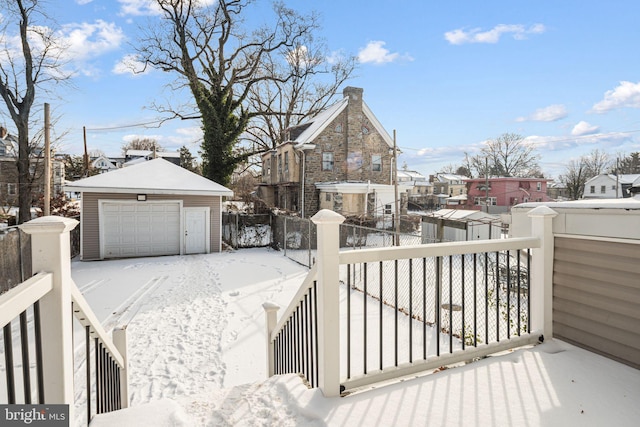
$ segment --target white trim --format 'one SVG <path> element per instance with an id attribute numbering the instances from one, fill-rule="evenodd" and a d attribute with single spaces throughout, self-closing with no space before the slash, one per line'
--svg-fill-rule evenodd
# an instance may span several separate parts
<path id="1" fill-rule="evenodd" d="M 138 203 L 143 204 L 166 204 L 177 203 L 179 206 L 179 228 L 181 231 L 179 236 L 180 240 L 179 245 L 180 255 L 183 255 L 184 251 L 184 230 L 183 207 L 183 200 L 158 200 L 139 202 L 135 200 L 125 199 L 98 199 L 98 217 L 99 237 L 100 241 L 99 248 L 99 259 L 104 261 L 104 244 L 105 240 L 103 219 L 104 221 L 103 208 L 104 204 L 120 204 L 124 203 L 129 204 L 134 204 Z"/>
<path id="2" fill-rule="evenodd" d="M 69 185 L 64 185 L 65 191 L 88 193 L 106 193 L 129 194 L 139 194 L 137 193 L 164 195 L 171 195 L 178 196 L 187 195 L 219 197 L 224 196 L 232 196 L 233 194 L 232 190 L 226 191 L 190 190 L 184 189 L 165 189 L 133 188 L 96 187 L 89 187 Z"/>

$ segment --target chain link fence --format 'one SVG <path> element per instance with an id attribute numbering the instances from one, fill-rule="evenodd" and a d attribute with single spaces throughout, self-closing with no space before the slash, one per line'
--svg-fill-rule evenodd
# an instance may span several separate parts
<path id="1" fill-rule="evenodd" d="M 282 250 L 285 256 L 305 266 L 310 267 L 315 263 L 317 248 L 317 227 L 310 219 L 306 219 L 284 215 L 264 214 L 242 214 L 231 212 L 225 212 L 222 216 L 222 225 L 223 241 L 234 249 L 270 246 L 277 250 Z M 422 239 L 419 230 L 415 234 L 409 233 L 397 233 L 391 231 L 350 224 L 341 224 L 340 229 L 340 247 L 356 249 L 380 247 L 390 247 L 396 245 L 409 245 L 422 244 Z"/>

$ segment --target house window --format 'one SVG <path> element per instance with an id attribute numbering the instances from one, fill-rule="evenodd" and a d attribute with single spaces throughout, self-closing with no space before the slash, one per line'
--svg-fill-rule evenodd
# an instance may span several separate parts
<path id="1" fill-rule="evenodd" d="M 367 134 L 369 133 L 369 129 L 365 126 L 362 126 L 362 133 L 366 135 Z"/>
<path id="2" fill-rule="evenodd" d="M 477 205 L 497 205 L 497 198 L 495 197 L 488 197 L 490 198 L 482 197 L 475 197 L 474 200 L 474 204 Z M 485 204 L 485 200 L 487 201 Z"/>
<path id="3" fill-rule="evenodd" d="M 601 194 L 605 194 L 606 192 L 606 186 L 604 185 L 602 185 L 600 190 Z"/>
<path id="4" fill-rule="evenodd" d="M 325 193 L 325 201 L 330 202 L 331 200 L 331 193 Z"/>
<path id="5" fill-rule="evenodd" d="M 384 209 L 384 214 L 391 214 L 392 212 L 392 205 L 390 204 L 385 204 Z"/>
<path id="6" fill-rule="evenodd" d="M 343 131 L 343 129 L 342 124 L 337 124 L 335 128 L 335 132 L 338 133 L 342 133 Z"/>
<path id="7" fill-rule="evenodd" d="M 382 171 L 382 156 L 380 155 L 372 155 L 372 171 L 378 172 Z"/>
<path id="8" fill-rule="evenodd" d="M 590 194 L 595 194 L 595 186 L 590 186 Z"/>
<path id="9" fill-rule="evenodd" d="M 8 183 L 7 185 L 7 189 L 8 195 L 13 196 L 15 196 L 17 193 L 16 183 Z"/>
<path id="10" fill-rule="evenodd" d="M 332 171 L 333 169 L 334 164 L 333 153 L 331 152 L 323 152 L 322 155 L 322 170 L 325 171 Z"/>
<path id="11" fill-rule="evenodd" d="M 611 188 L 612 191 L 615 191 L 616 190 L 616 186 L 614 185 L 612 185 Z"/>
<path id="12" fill-rule="evenodd" d="M 288 152 L 285 152 L 284 155 L 284 171 L 286 175 L 289 171 L 289 159 Z"/>
<path id="13" fill-rule="evenodd" d="M 278 176 L 281 176 L 282 174 L 282 156 L 280 153 L 278 156 Z"/>
<path id="14" fill-rule="evenodd" d="M 537 182 L 537 191 L 541 191 L 542 190 L 542 186 L 541 182 Z"/>

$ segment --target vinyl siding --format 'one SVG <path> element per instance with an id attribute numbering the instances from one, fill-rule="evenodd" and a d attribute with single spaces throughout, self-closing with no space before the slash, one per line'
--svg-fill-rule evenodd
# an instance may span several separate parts
<path id="1" fill-rule="evenodd" d="M 137 194 L 88 193 L 82 193 L 82 212 L 81 216 L 82 230 L 82 244 L 81 256 L 82 260 L 93 260 L 100 259 L 100 243 L 99 239 L 100 233 L 99 227 L 98 206 L 98 200 L 118 200 L 135 201 Z M 221 197 L 217 196 L 191 196 L 169 195 L 156 195 L 150 194 L 146 196 L 148 201 L 183 201 L 183 207 L 210 207 L 210 248 L 211 252 L 221 252 Z"/>
<path id="2" fill-rule="evenodd" d="M 555 240 L 553 319 L 555 336 L 640 369 L 640 244 L 580 238 L 562 237 L 557 236 Z"/>

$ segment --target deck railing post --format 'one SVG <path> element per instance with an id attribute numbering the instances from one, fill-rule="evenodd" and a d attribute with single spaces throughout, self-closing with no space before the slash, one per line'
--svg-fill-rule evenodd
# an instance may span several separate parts
<path id="1" fill-rule="evenodd" d="M 120 370 L 119 376 L 120 396 L 121 408 L 127 408 L 129 404 L 128 364 L 127 347 L 127 341 L 126 324 L 125 326 L 115 327 L 112 332 L 112 337 L 113 343 L 123 359 L 123 366 Z"/>
<path id="2" fill-rule="evenodd" d="M 271 339 L 271 336 L 277 324 L 277 313 L 280 307 L 273 303 L 266 302 L 262 306 L 265 312 L 266 335 L 267 353 L 267 376 L 270 377 L 275 374 L 275 350 L 274 343 Z"/>
<path id="3" fill-rule="evenodd" d="M 553 266 L 554 252 L 553 219 L 558 214 L 547 206 L 540 206 L 529 211 L 528 215 L 531 219 L 531 236 L 540 238 L 541 246 L 532 250 L 532 255 L 530 271 L 530 277 L 531 325 L 532 331 L 542 331 L 544 338 L 549 339 L 553 338 L 552 310 L 553 300 Z"/>
<path id="4" fill-rule="evenodd" d="M 69 404 L 69 418 L 74 421 L 74 398 L 73 333 L 71 291 L 70 237 L 68 232 L 77 226 L 78 221 L 68 218 L 47 216 L 38 218 L 23 224 L 20 227 L 24 232 L 31 235 L 32 255 L 32 271 L 37 272 L 50 272 L 53 276 L 53 289 L 40 300 L 40 307 L 43 360 L 44 396 L 47 404 Z"/>
<path id="5" fill-rule="evenodd" d="M 339 232 L 340 224 L 346 219 L 341 215 L 331 210 L 323 209 L 314 215 L 311 219 L 317 226 L 318 306 L 318 384 L 325 397 L 335 397 L 340 395 L 340 335 L 339 284 Z"/>

